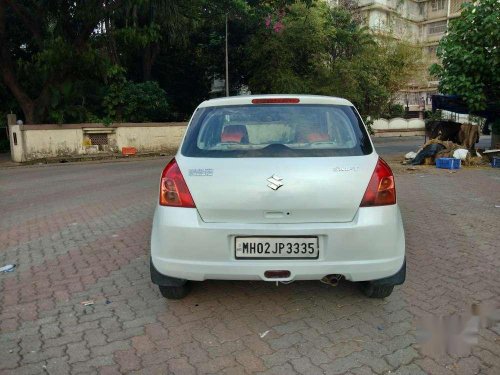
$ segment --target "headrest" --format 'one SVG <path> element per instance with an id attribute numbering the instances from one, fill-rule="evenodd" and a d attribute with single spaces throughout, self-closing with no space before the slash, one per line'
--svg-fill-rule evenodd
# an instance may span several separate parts
<path id="1" fill-rule="evenodd" d="M 223 130 L 221 137 L 221 142 L 226 143 L 224 142 L 243 143 L 248 143 L 248 133 L 245 125 L 227 125 Z"/>

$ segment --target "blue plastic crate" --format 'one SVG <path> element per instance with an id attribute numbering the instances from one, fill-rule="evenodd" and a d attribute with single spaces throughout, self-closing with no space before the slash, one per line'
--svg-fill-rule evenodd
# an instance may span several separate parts
<path id="1" fill-rule="evenodd" d="M 460 159 L 450 158 L 440 158 L 436 159 L 436 166 L 437 168 L 450 169 L 460 169 L 461 165 L 461 161 Z"/>
<path id="2" fill-rule="evenodd" d="M 500 157 L 493 157 L 491 163 L 492 167 L 496 168 L 500 168 Z"/>

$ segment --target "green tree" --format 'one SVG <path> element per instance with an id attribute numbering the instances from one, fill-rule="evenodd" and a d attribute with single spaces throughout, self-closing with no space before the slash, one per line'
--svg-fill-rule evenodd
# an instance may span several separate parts
<path id="1" fill-rule="evenodd" d="M 197 14 L 195 9 L 201 7 L 201 0 L 184 1 L 180 0 L 123 0 L 122 5 L 114 12 L 104 19 L 106 30 L 104 40 L 108 56 L 113 63 L 131 68 L 133 72 L 136 66 L 140 67 L 134 78 L 144 81 L 148 81 L 154 78 L 152 74 L 160 51 L 175 43 L 181 48 L 185 48 L 188 32 L 192 26 Z"/>
<path id="2" fill-rule="evenodd" d="M 342 70 L 344 78 L 353 80 L 354 91 L 351 95 L 351 99 L 356 105 L 362 115 L 375 119 L 380 117 L 388 111 L 393 102 L 395 95 L 408 84 L 418 71 L 422 70 L 421 53 L 419 49 L 405 42 L 398 41 L 391 38 L 383 38 L 379 37 L 374 44 L 367 44 L 357 56 L 347 62 L 341 61 L 340 64 L 348 65 L 346 69 Z M 347 72 L 349 77 L 344 76 Z"/>
<path id="3" fill-rule="evenodd" d="M 243 85 L 247 85 L 252 74 L 248 60 L 255 51 L 248 48 L 250 42 L 258 32 L 264 29 L 267 19 L 271 18 L 271 28 L 281 20 L 279 14 L 284 12 L 290 6 L 296 3 L 300 3 L 307 7 L 312 5 L 313 0 L 215 0 L 205 0 L 199 19 L 199 26 L 197 38 L 200 48 L 199 52 L 205 64 L 207 76 L 212 79 L 216 77 L 223 78 L 225 74 L 225 19 L 227 14 L 229 35 L 228 41 L 229 57 L 229 72 L 230 94 L 236 94 Z"/>
<path id="4" fill-rule="evenodd" d="M 168 115 L 168 106 L 165 91 L 160 88 L 156 82 L 135 83 L 128 81 L 124 81 L 112 84 L 103 100 L 103 104 L 106 109 L 107 118 L 112 120 L 136 122 L 165 121 Z"/>
<path id="5" fill-rule="evenodd" d="M 282 20 L 283 26 L 278 31 L 271 27 L 261 26 L 249 42 L 246 57 L 248 73 L 248 81 L 251 91 L 255 93 L 304 93 L 341 96 L 351 100 L 358 108 L 364 117 L 378 118 L 387 111 L 396 93 L 407 85 L 415 71 L 421 69 L 421 58 L 419 50 L 406 43 L 387 38 L 375 37 L 353 17 L 350 11 L 341 7 L 329 7 L 324 1 L 315 1 L 310 4 L 298 2 L 285 9 L 285 14 Z"/>
<path id="6" fill-rule="evenodd" d="M 62 1 L 48 0 L 43 2 L 27 0 L 18 1 L 10 0 L 0 0 L 0 73 L 4 83 L 16 100 L 24 114 L 24 118 L 27 123 L 38 122 L 45 119 L 50 108 L 54 93 L 63 90 L 69 94 L 68 82 L 80 79 L 87 80 L 97 76 L 103 64 L 102 60 L 96 50 L 90 47 L 90 40 L 95 37 L 103 15 L 114 10 L 114 5 L 95 0 L 83 1 Z"/>
<path id="7" fill-rule="evenodd" d="M 140 121 L 135 112 L 147 105 L 141 97 L 159 104 L 149 107 L 144 119 L 185 119 L 199 102 L 209 97 L 212 79 L 225 76 L 225 19 L 229 19 L 229 62 L 230 92 L 234 94 L 245 84 L 255 93 L 306 93 L 344 96 L 352 100 L 365 116 L 377 117 L 385 110 L 394 95 L 406 82 L 410 70 L 415 67 L 416 55 L 412 49 L 399 42 L 375 39 L 345 8 L 327 6 L 326 2 L 317 0 L 89 0 L 83 1 L 57 0 L 0 0 L 0 74 L 8 93 L 0 105 L 0 113 L 19 106 L 27 123 L 131 120 Z"/>
<path id="8" fill-rule="evenodd" d="M 431 73 L 439 78 L 440 82 L 439 86 L 440 92 L 461 95 L 471 111 L 482 111 L 489 105 L 495 108 L 500 108 L 500 3 L 496 0 L 482 0 L 477 2 L 464 4 L 460 17 L 450 21 L 448 32 L 440 42 L 437 54 L 441 59 L 441 65 L 435 64 L 431 67 Z"/>

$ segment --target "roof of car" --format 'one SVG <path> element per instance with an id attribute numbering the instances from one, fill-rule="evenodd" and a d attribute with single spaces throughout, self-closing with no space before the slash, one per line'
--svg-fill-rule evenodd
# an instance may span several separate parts
<path id="1" fill-rule="evenodd" d="M 313 95 L 301 95 L 279 94 L 273 94 L 271 95 L 258 95 L 236 96 L 218 98 L 205 101 L 200 104 L 199 107 L 224 106 L 233 105 L 241 105 L 252 104 L 252 99 L 281 98 L 297 98 L 300 100 L 300 104 L 320 104 L 347 105 L 352 106 L 351 102 L 345 99 L 336 97 Z"/>

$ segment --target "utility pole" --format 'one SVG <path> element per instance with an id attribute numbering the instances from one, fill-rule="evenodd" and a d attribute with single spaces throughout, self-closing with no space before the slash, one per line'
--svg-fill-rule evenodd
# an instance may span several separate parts
<path id="1" fill-rule="evenodd" d="M 448 0 L 447 5 L 447 33 L 448 31 L 449 24 L 450 20 L 451 6 L 451 0 Z"/>
<path id="2" fill-rule="evenodd" d="M 225 18 L 225 83 L 226 97 L 229 97 L 229 76 L 228 65 L 229 67 L 228 58 L 228 13 L 226 13 Z"/>

